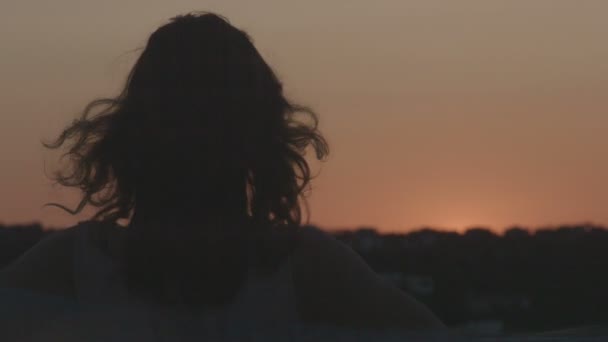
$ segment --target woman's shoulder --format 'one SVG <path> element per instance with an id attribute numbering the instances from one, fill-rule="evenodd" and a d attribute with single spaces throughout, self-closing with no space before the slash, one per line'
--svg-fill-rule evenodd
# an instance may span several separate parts
<path id="1" fill-rule="evenodd" d="M 61 230 L 54 231 L 33 246 L 10 264 L 0 271 L 0 287 L 22 289 L 51 294 L 72 297 L 74 292 L 73 275 L 74 245 L 77 236 L 81 230 L 89 226 L 92 221 L 82 221 L 77 224 Z"/>
<path id="2" fill-rule="evenodd" d="M 420 330 L 443 328 L 443 324 L 423 305 L 379 276 L 367 265 L 363 259 L 348 246 L 342 243 L 329 234 L 313 227 L 302 227 L 298 233 L 298 246 L 295 250 L 292 258 L 294 282 L 299 312 L 304 320 L 315 323 L 365 328 Z"/>

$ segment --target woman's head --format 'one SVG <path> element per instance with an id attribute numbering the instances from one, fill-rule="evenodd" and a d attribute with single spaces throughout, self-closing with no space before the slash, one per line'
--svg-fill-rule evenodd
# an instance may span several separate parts
<path id="1" fill-rule="evenodd" d="M 73 213 L 80 212 L 87 203 L 100 208 L 94 218 L 113 220 L 129 217 L 132 210 L 144 210 L 160 215 L 183 217 L 196 214 L 199 218 L 220 219 L 249 217 L 260 223 L 300 223 L 301 215 L 299 200 L 311 177 L 309 167 L 304 157 L 304 150 L 311 145 L 320 160 L 328 153 L 327 144 L 317 128 L 317 117 L 310 109 L 292 103 L 285 98 L 281 83 L 257 51 L 248 35 L 217 15 L 209 13 L 176 16 L 152 33 L 129 75 L 125 87 L 117 97 L 95 100 L 87 106 L 82 116 L 65 129 L 56 141 L 45 147 L 56 148 L 71 140 L 69 151 L 73 168 L 68 174 L 56 173 L 56 180 L 62 185 L 80 188 L 83 192 L 82 201 Z M 102 108 L 93 115 L 93 109 Z"/>

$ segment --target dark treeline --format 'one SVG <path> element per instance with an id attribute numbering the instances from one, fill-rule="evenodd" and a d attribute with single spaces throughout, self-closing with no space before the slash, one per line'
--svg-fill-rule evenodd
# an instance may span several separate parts
<path id="1" fill-rule="evenodd" d="M 606 323 L 608 316 L 608 229 L 590 225 L 574 225 L 531 231 L 521 228 L 513 228 L 500 235 L 483 228 L 471 229 L 462 234 L 428 229 L 424 229 L 404 234 L 381 234 L 370 228 L 333 233 L 335 237 L 352 247 L 377 272 L 425 303 L 450 326 L 458 327 L 477 322 L 489 322 L 499 325 L 500 330 L 514 332 L 537 331 Z M 0 224 L 0 267 L 5 266 L 52 231 L 37 224 L 5 226 Z"/>
<path id="2" fill-rule="evenodd" d="M 337 233 L 337 238 L 351 245 L 378 273 L 390 275 L 412 294 L 426 303 L 449 325 L 462 325 L 468 322 L 493 320 L 499 322 L 505 331 L 536 331 L 605 323 L 608 315 L 608 230 L 601 227 L 589 225 L 576 225 L 537 230 L 533 232 L 520 228 L 511 228 L 500 236 L 484 228 L 471 229 L 462 234 L 425 229 L 406 234 L 393 234 L 381 235 L 370 229 Z M 408 279 L 400 279 L 394 275 L 416 275 Z"/>

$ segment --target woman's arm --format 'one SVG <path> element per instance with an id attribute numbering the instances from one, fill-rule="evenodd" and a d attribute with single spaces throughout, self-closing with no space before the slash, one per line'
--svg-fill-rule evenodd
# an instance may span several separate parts
<path id="1" fill-rule="evenodd" d="M 300 245 L 294 253 L 293 262 L 294 268 L 293 273 L 299 312 L 303 319 L 311 323 L 374 329 L 423 330 L 438 330 L 446 328 L 442 322 L 426 307 L 376 274 L 358 255 L 347 246 L 321 231 L 305 227 L 300 234 Z"/>

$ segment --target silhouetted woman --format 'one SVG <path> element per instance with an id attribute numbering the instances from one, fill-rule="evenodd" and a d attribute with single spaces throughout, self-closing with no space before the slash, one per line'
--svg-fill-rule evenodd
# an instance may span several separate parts
<path id="1" fill-rule="evenodd" d="M 87 106 L 81 118 L 72 122 L 49 148 L 57 148 L 70 141 L 68 155 L 73 163 L 70 172 L 58 172 L 55 179 L 62 185 L 81 189 L 84 197 L 74 212 L 54 203 L 75 215 L 87 204 L 100 208 L 94 217 L 40 242 L 3 273 L 3 285 L 73 298 L 82 303 L 112 303 L 142 307 L 149 312 L 186 312 L 204 317 L 209 330 L 248 325 L 253 328 L 288 327 L 301 323 L 367 328 L 431 329 L 443 326 L 426 308 L 380 278 L 354 252 L 321 231 L 301 226 L 300 199 L 312 178 L 304 153 L 310 146 L 319 160 L 328 154 L 328 146 L 317 128 L 317 118 L 314 111 L 286 100 L 281 83 L 257 51 L 248 35 L 220 16 L 208 13 L 180 15 L 153 32 L 129 75 L 124 90 L 115 98 L 95 100 Z M 126 227 L 117 223 L 118 219 L 131 219 Z"/>

